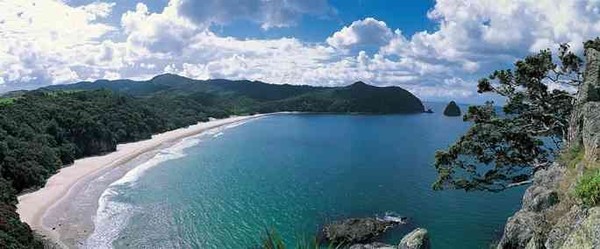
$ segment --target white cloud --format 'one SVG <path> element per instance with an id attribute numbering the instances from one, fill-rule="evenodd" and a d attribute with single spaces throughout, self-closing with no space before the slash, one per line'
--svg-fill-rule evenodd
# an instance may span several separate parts
<path id="1" fill-rule="evenodd" d="M 420 32 L 411 37 L 409 42 L 403 41 L 401 46 L 391 44 L 386 48 L 386 52 L 413 58 L 419 58 L 430 57 L 442 61 L 461 64 L 468 68 L 474 69 L 473 63 L 483 64 L 493 62 L 504 61 L 508 58 L 519 58 L 531 52 L 535 52 L 547 48 L 554 48 L 560 43 L 567 42 L 572 43 L 575 49 L 581 49 L 581 43 L 585 40 L 600 34 L 600 16 L 597 12 L 598 1 L 570 0 L 572 1 L 556 0 L 537 1 L 531 0 L 507 1 L 486 0 L 473 1 L 438 0 L 434 8 L 429 12 L 428 16 L 439 23 L 439 30 L 432 32 Z"/>
<path id="2" fill-rule="evenodd" d="M 373 18 L 364 18 L 366 19 L 355 21 L 350 25 L 343 28 L 339 31 L 334 33 L 331 37 L 327 38 L 326 42 L 333 47 L 343 49 L 348 49 L 352 47 L 373 46 L 379 47 L 388 43 L 393 35 L 392 30 L 387 26 L 385 22 L 377 20 Z"/>
<path id="3" fill-rule="evenodd" d="M 161 13 L 150 13 L 147 6 L 142 3 L 138 3 L 135 10 L 126 12 L 122 17 L 122 24 L 124 33 L 128 35 L 127 41 L 131 49 L 140 53 L 147 53 L 156 52 L 176 55 L 180 54 L 194 36 L 196 36 L 201 29 L 186 19 L 179 16 L 176 8 L 173 4 L 169 4 Z"/>
<path id="4" fill-rule="evenodd" d="M 87 54 L 89 47 L 98 44 L 100 39 L 109 32 L 115 31 L 114 27 L 96 22 L 100 18 L 107 16 L 114 4 L 108 3 L 96 3 L 75 8 L 69 6 L 60 1 L 46 0 L 35 1 L 21 0 L 13 0 L 0 3 L 0 39 L 2 43 L 0 50 L 0 78 L 9 83 L 20 82 L 40 81 L 48 83 L 62 82 L 77 79 L 78 75 L 71 68 L 73 62 L 80 60 L 81 56 Z"/>
<path id="5" fill-rule="evenodd" d="M 600 35 L 600 2 L 596 0 L 557 0 L 473 1 L 439 0 L 427 15 L 438 27 L 432 31 L 422 31 L 409 36 L 374 18 L 367 18 L 349 23 L 322 42 L 307 43 L 295 38 L 259 39 L 245 39 L 219 36 L 210 30 L 216 25 L 227 25 L 237 20 L 254 22 L 265 29 L 295 25 L 303 15 L 325 16 L 335 12 L 326 0 L 252 0 L 246 1 L 220 0 L 195 1 L 187 0 L 172 0 L 160 11 L 151 11 L 143 2 L 121 15 L 119 27 L 109 25 L 115 3 L 96 2 L 78 7 L 72 7 L 59 0 L 40 0 L 33 3 L 27 0 L 0 1 L 0 73 L 0 90 L 85 80 L 127 78 L 137 79 L 148 78 L 163 72 L 176 73 L 199 79 L 218 78 L 258 80 L 275 83 L 323 85 L 345 85 L 360 80 L 379 85 L 396 85 L 404 87 L 425 99 L 474 98 L 476 79 L 495 69 L 509 66 L 515 59 L 547 47 L 556 48 L 558 43 L 569 42 L 581 53 L 581 41 Z"/>
<path id="6" fill-rule="evenodd" d="M 437 78 L 435 84 L 441 89 L 446 89 L 450 93 L 459 97 L 466 97 L 466 93 L 474 94 L 476 78 L 485 76 L 495 69 L 508 67 L 515 60 L 528 54 L 547 48 L 556 49 L 560 43 L 570 43 L 573 49 L 581 54 L 582 42 L 600 35 L 600 17 L 599 12 L 600 2 L 596 0 L 546 0 L 542 1 L 528 0 L 503 1 L 491 0 L 471 1 L 437 0 L 434 8 L 428 13 L 428 17 L 440 24 L 435 32 L 426 31 L 418 32 L 409 38 L 397 34 L 386 46 L 381 48 L 380 53 L 389 56 L 397 56 L 403 60 L 420 65 L 424 68 L 439 67 L 439 71 L 428 77 Z M 442 82 L 456 77 L 470 84 L 449 85 Z M 438 95 L 431 92 L 425 95 Z"/>

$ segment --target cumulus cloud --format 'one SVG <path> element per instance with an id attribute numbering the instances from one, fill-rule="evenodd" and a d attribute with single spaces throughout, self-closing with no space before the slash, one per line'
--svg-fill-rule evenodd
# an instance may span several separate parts
<path id="1" fill-rule="evenodd" d="M 339 31 L 335 32 L 331 37 L 327 38 L 326 42 L 333 47 L 343 49 L 348 49 L 353 47 L 372 46 L 379 47 L 388 43 L 394 34 L 391 29 L 387 26 L 385 22 L 377 20 L 373 18 L 366 18 L 362 20 L 355 21 L 350 25 L 343 28 Z M 400 35 L 400 31 L 396 32 Z"/>
<path id="2" fill-rule="evenodd" d="M 34 3 L 26 0 L 15 0 L 2 3 L 0 10 L 0 39 L 4 42 L 0 49 L 0 90 L 104 78 L 111 79 L 121 78 L 144 79 L 164 72 L 175 73 L 199 79 L 220 78 L 259 80 L 276 83 L 323 85 L 345 85 L 360 80 L 381 86 L 396 85 L 404 87 L 425 99 L 471 99 L 475 96 L 475 81 L 495 69 L 509 66 L 516 59 L 545 48 L 556 48 L 559 43 L 568 42 L 581 53 L 581 43 L 585 40 L 600 35 L 600 3 L 596 0 L 498 1 L 486 0 L 476 1 L 438 0 L 427 17 L 438 25 L 433 31 L 423 31 L 408 35 L 375 18 L 367 18 L 349 23 L 322 42 L 309 43 L 293 38 L 259 39 L 243 39 L 217 35 L 210 29 L 217 25 L 227 25 L 237 20 L 251 21 L 266 29 L 296 25 L 303 15 L 324 16 L 336 11 L 324 0 L 251 0 L 247 1 L 219 0 L 196 1 L 188 0 L 172 0 L 159 11 L 152 11 L 143 2 L 121 15 L 119 23 L 108 20 L 116 3 L 100 2 L 74 7 L 58 0 L 39 0 Z"/>
<path id="3" fill-rule="evenodd" d="M 147 6 L 142 3 L 138 3 L 136 7 L 135 11 L 129 11 L 122 15 L 121 22 L 123 27 L 124 33 L 128 35 L 127 41 L 131 47 L 141 53 L 156 52 L 168 54 L 179 55 L 192 38 L 198 34 L 202 29 L 178 15 L 177 8 L 174 4 L 170 4 L 160 13 L 150 13 Z"/>
<path id="4" fill-rule="evenodd" d="M 573 0 L 569 1 L 559 0 L 535 1 L 531 0 L 509 1 L 497 1 L 493 0 L 471 1 L 438 0 L 435 6 L 428 14 L 429 18 L 439 23 L 439 30 L 432 32 L 423 31 L 413 35 L 408 43 L 404 37 L 388 46 L 383 50 L 388 53 L 417 59 L 429 57 L 439 61 L 450 63 L 457 63 L 467 70 L 475 71 L 480 68 L 489 69 L 483 66 L 513 60 L 529 53 L 548 48 L 555 48 L 561 43 L 567 42 L 580 52 L 582 42 L 599 34 L 600 30 L 600 16 L 598 12 L 599 2 L 594 0 Z"/>
<path id="5" fill-rule="evenodd" d="M 11 84 L 18 82 L 28 83 L 34 81 L 41 81 L 47 83 L 55 83 L 78 79 L 79 75 L 73 71 L 74 62 L 80 61 L 81 55 L 87 54 L 89 47 L 99 44 L 98 40 L 108 33 L 115 31 L 115 27 L 113 27 L 96 21 L 107 16 L 114 5 L 113 3 L 96 3 L 73 8 L 59 1 L 47 0 L 33 1 L 21 0 L 3 2 L 0 12 L 0 39 L 2 43 L 0 50 L 0 78 Z"/>

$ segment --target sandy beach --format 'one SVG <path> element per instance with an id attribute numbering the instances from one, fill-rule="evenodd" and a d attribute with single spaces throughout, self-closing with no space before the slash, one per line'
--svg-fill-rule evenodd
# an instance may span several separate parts
<path id="1" fill-rule="evenodd" d="M 67 213 L 70 208 L 65 208 L 79 195 L 85 195 L 84 187 L 107 171 L 124 165 L 139 157 L 187 137 L 199 134 L 212 129 L 258 118 L 265 115 L 254 115 L 252 116 L 238 116 L 201 123 L 187 127 L 155 135 L 151 139 L 130 143 L 117 145 L 117 151 L 104 155 L 84 158 L 77 160 L 72 164 L 62 169 L 56 174 L 49 178 L 45 186 L 37 191 L 19 196 L 17 210 L 22 220 L 28 224 L 36 231 L 64 247 L 70 248 L 77 247 L 76 240 L 77 236 L 66 234 L 76 231 L 82 236 L 87 234 L 91 231 L 78 227 L 67 227 L 82 222 L 73 216 L 77 214 Z M 82 208 L 88 209 L 82 215 L 87 216 L 95 211 L 95 203 Z M 63 224 L 56 221 L 47 222 L 49 218 L 51 221 L 53 217 L 63 217 Z M 83 217 L 87 220 L 91 220 L 91 217 Z M 56 227 L 64 224 L 63 228 Z M 65 220 L 76 219 L 69 222 Z M 79 208 L 83 205 L 78 204 Z"/>

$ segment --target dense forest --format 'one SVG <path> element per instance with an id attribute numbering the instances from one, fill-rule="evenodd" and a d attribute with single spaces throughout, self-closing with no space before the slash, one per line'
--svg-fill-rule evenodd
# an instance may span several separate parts
<path id="1" fill-rule="evenodd" d="M 16 209 L 16 194 L 43 186 L 48 178 L 63 166 L 70 164 L 78 158 L 114 151 L 119 143 L 136 141 L 150 138 L 152 134 L 183 127 L 203 121 L 207 121 L 209 117 L 222 118 L 232 115 L 285 111 L 393 113 L 423 113 L 423 106 L 420 100 L 406 90 L 396 87 L 379 88 L 359 82 L 346 87 L 329 88 L 283 85 L 272 85 L 260 82 L 216 80 L 198 81 L 174 75 L 161 75 L 149 81 L 139 82 L 129 80 L 84 82 L 71 85 L 54 86 L 33 91 L 22 91 L 5 94 L 0 100 L 0 248 L 42 248 L 41 242 L 33 236 L 30 228 L 20 221 Z"/>
<path id="2" fill-rule="evenodd" d="M 137 97 L 144 97 L 162 95 L 190 97 L 206 106 L 212 106 L 219 105 L 226 109 L 236 112 L 248 113 L 253 112 L 297 111 L 316 112 L 353 112 L 376 113 L 420 113 L 424 111 L 423 105 L 419 99 L 409 92 L 399 87 L 376 87 L 360 82 L 344 87 L 318 87 L 302 85 L 282 85 L 270 84 L 258 81 L 239 80 L 235 81 L 219 79 L 209 80 L 195 80 L 172 74 L 163 74 L 146 81 L 117 80 L 113 81 L 101 80 L 93 82 L 81 82 L 76 84 L 52 86 L 40 90 L 44 91 L 67 90 L 84 90 L 107 89 Z"/>

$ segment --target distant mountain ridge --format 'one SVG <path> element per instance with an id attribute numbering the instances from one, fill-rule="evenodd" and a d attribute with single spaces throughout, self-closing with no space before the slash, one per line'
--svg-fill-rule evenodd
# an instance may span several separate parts
<path id="1" fill-rule="evenodd" d="M 403 88 L 393 86 L 389 87 L 376 87 L 360 81 L 344 87 L 323 87 L 303 85 L 271 84 L 258 81 L 214 79 L 206 80 L 196 80 L 173 74 L 163 74 L 146 81 L 120 80 L 99 80 L 92 82 L 88 81 L 65 85 L 55 85 L 37 89 L 43 91 L 70 90 L 89 90 L 106 89 L 138 97 L 145 97 L 168 94 L 182 95 L 213 100 L 234 102 L 235 108 L 243 112 L 302 111 L 309 112 L 349 112 L 372 113 L 419 113 L 424 112 L 424 107 L 420 99 Z"/>

